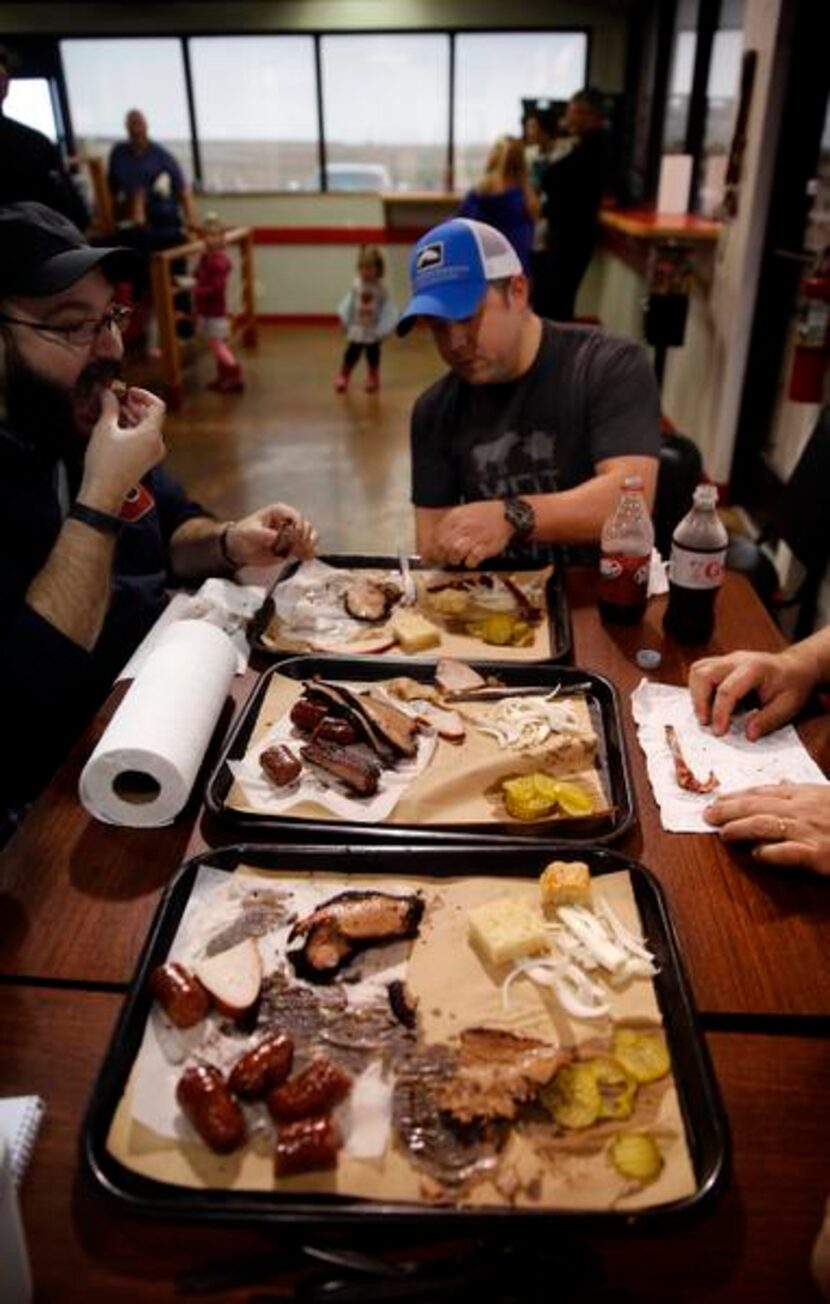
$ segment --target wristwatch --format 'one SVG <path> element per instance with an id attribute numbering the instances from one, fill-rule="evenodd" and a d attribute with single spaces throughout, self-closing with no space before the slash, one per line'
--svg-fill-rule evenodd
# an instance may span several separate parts
<path id="1" fill-rule="evenodd" d="M 74 502 L 68 512 L 68 517 L 84 524 L 98 532 L 107 535 L 119 535 L 125 523 L 120 516 L 98 510 L 79 502 Z"/>
<path id="2" fill-rule="evenodd" d="M 535 510 L 527 500 L 519 497 L 508 497 L 503 500 L 503 507 L 505 519 L 513 530 L 512 542 L 523 543 L 527 542 L 534 533 L 536 526 Z"/>

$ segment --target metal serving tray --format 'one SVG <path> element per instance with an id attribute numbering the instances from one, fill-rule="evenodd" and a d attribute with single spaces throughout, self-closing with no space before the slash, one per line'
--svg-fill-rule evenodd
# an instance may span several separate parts
<path id="1" fill-rule="evenodd" d="M 636 816 L 616 690 L 606 678 L 583 669 L 549 664 L 518 665 L 499 663 L 475 663 L 481 674 L 495 676 L 509 688 L 537 687 L 548 692 L 558 685 L 588 685 L 585 693 L 599 742 L 598 768 L 611 805 L 609 812 L 594 817 L 535 822 L 522 825 L 513 821 L 442 825 L 366 824 L 321 816 L 315 819 L 239 811 L 225 805 L 234 780 L 227 762 L 241 759 L 246 751 L 272 676 L 276 674 L 299 680 L 321 678 L 367 684 L 400 675 L 432 683 L 435 671 L 434 664 L 378 658 L 338 658 L 317 656 L 296 658 L 281 662 L 263 674 L 242 709 L 206 788 L 207 809 L 244 835 L 259 838 L 326 841 L 348 838 L 397 842 L 417 840 L 508 841 L 568 840 L 572 845 L 609 844 L 627 833 Z"/>
<path id="2" fill-rule="evenodd" d="M 659 973 L 652 979 L 670 1053 L 695 1181 L 693 1195 L 652 1209 L 583 1211 L 501 1207 L 465 1208 L 372 1201 L 333 1195 L 185 1188 L 139 1175 L 118 1162 L 106 1147 L 109 1129 L 139 1049 L 152 1002 L 147 975 L 166 958 L 191 893 L 198 869 L 204 864 L 231 873 L 239 864 L 320 875 L 352 872 L 402 878 L 408 875 L 451 877 L 498 875 L 537 877 L 549 860 L 569 854 L 569 846 L 552 842 L 538 847 L 404 846 L 392 848 L 354 844 L 341 847 L 236 845 L 205 853 L 185 863 L 162 898 L 96 1084 L 81 1133 L 83 1164 L 93 1183 L 130 1213 L 154 1218 L 212 1222 L 300 1224 L 328 1231 L 334 1227 L 399 1226 L 448 1234 L 501 1224 L 504 1231 L 630 1228 L 636 1224 L 650 1229 L 696 1210 L 713 1195 L 725 1176 L 728 1154 L 727 1126 L 708 1052 L 699 1026 L 673 923 L 658 881 L 640 863 L 599 848 L 580 852 L 594 876 L 628 869 L 647 944 L 654 953 Z"/>
<path id="3" fill-rule="evenodd" d="M 563 584 L 564 562 L 558 558 L 546 588 L 550 642 L 554 652 L 546 661 L 565 662 L 570 660 L 573 644 L 570 611 Z M 281 660 L 302 654 L 295 651 L 277 651 L 263 643 L 262 637 L 274 613 L 274 590 L 293 575 L 300 563 L 296 560 L 284 569 L 269 590 L 260 609 L 252 617 L 249 627 L 249 640 L 253 650 L 272 661 Z M 399 561 L 397 557 L 341 554 L 320 556 L 319 560 L 333 567 L 357 570 L 365 569 L 399 571 Z M 486 572 L 533 570 L 535 566 L 495 558 L 487 561 L 481 569 Z M 409 558 L 411 570 L 438 569 L 428 565 L 417 556 Z M 498 661 L 497 648 L 482 644 L 487 661 Z M 442 567 L 447 573 L 468 576 L 475 573 L 463 568 Z M 429 657 L 407 658 L 407 664 L 429 663 Z M 370 655 L 369 660 L 388 660 L 388 654 Z M 539 664 L 526 660 L 518 664 Z"/>

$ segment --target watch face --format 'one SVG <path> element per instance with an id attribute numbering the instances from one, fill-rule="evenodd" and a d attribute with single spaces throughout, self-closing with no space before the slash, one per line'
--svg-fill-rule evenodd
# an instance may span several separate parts
<path id="1" fill-rule="evenodd" d="M 504 513 L 507 521 L 513 528 L 516 536 L 520 538 L 527 538 L 532 534 L 535 524 L 535 514 L 531 505 L 524 500 L 517 498 L 510 498 L 505 500 L 504 507 Z"/>

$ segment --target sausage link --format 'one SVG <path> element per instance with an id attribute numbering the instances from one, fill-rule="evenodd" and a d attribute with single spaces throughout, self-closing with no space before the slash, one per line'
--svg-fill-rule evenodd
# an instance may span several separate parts
<path id="1" fill-rule="evenodd" d="M 210 1007 L 210 998 L 207 991 L 195 976 L 178 963 L 166 963 L 155 968 L 149 978 L 150 989 L 164 1012 L 175 1026 L 182 1029 L 191 1027 L 206 1017 Z"/>
<path id="2" fill-rule="evenodd" d="M 278 787 L 282 787 L 294 781 L 300 773 L 302 768 L 301 763 L 287 746 L 280 744 L 276 744 L 264 750 L 260 756 L 260 766 L 271 781 Z"/>
<path id="3" fill-rule="evenodd" d="M 275 1154 L 275 1171 L 277 1177 L 285 1177 L 312 1171 L 328 1170 L 336 1167 L 338 1154 L 342 1141 L 336 1125 L 328 1115 L 306 1118 L 279 1126 Z"/>
<path id="4" fill-rule="evenodd" d="M 327 714 L 327 708 L 324 704 L 312 702 L 305 698 L 301 698 L 293 706 L 290 713 L 290 718 L 293 724 L 302 732 L 311 733 Z"/>
<path id="5" fill-rule="evenodd" d="M 327 1112 L 348 1094 L 352 1084 L 351 1076 L 331 1061 L 321 1058 L 313 1061 L 305 1070 L 292 1080 L 273 1090 L 267 1095 L 267 1106 L 273 1117 L 279 1122 L 292 1121 Z"/>
<path id="6" fill-rule="evenodd" d="M 198 1065 L 187 1068 L 178 1083 L 176 1091 L 177 1100 L 183 1111 L 210 1149 L 219 1154 L 226 1154 L 238 1148 L 246 1140 L 246 1126 L 240 1106 L 232 1097 L 221 1073 L 214 1066 Z"/>
<path id="7" fill-rule="evenodd" d="M 292 1039 L 281 1033 L 268 1037 L 242 1055 L 231 1071 L 228 1082 L 230 1090 L 241 1099 L 252 1100 L 264 1097 L 268 1091 L 282 1085 L 288 1077 L 292 1066 L 294 1049 Z"/>
<path id="8" fill-rule="evenodd" d="M 358 740 L 358 733 L 354 726 L 347 720 L 331 715 L 325 715 L 313 731 L 313 740 L 321 739 L 342 746 L 350 745 Z"/>

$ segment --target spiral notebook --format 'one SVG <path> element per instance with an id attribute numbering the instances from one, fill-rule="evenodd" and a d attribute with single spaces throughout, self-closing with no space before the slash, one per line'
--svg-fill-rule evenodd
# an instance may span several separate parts
<path id="1" fill-rule="evenodd" d="M 28 1165 L 45 1108 L 45 1102 L 38 1095 L 0 1098 L 0 1136 L 5 1140 L 11 1159 L 11 1167 L 15 1184 L 19 1185 Z"/>

